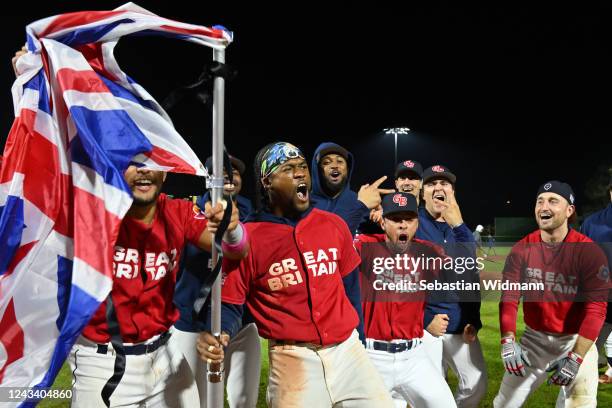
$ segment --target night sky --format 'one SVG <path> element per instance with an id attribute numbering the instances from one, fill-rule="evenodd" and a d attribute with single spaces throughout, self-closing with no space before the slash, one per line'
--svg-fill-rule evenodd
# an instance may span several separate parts
<path id="1" fill-rule="evenodd" d="M 332 141 L 345 145 L 357 157 L 352 189 L 394 171 L 393 136 L 382 135 L 382 128 L 397 126 L 411 127 L 411 134 L 399 138 L 398 158 L 418 160 L 425 166 L 445 163 L 457 176 L 457 197 L 468 226 L 492 223 L 495 216 L 531 216 L 537 187 L 551 178 L 570 182 L 577 194 L 579 214 L 595 204 L 584 192 L 599 167 L 612 165 L 611 147 L 612 43 L 612 5 L 608 2 L 563 6 L 551 3 L 548 7 L 517 6 L 459 7 L 450 2 L 419 2 L 419 6 L 356 7 L 350 2 L 294 2 L 248 5 L 243 2 L 218 2 L 219 6 L 194 6 L 194 2 L 142 1 L 137 3 L 162 16 L 186 22 L 207 25 L 223 24 L 235 33 L 235 42 L 228 48 L 227 61 L 238 70 L 238 77 L 226 86 L 226 146 L 250 166 L 256 151 L 266 143 L 284 139 L 302 147 L 309 159 L 319 142 Z M 173 89 L 196 79 L 212 53 L 208 49 L 178 41 L 150 37 L 121 40 L 115 51 L 120 67 L 160 101 Z M 13 77 L 9 59 L 23 43 L 28 22 L 63 12 L 91 9 L 112 9 L 123 2 L 70 2 L 48 1 L 28 15 L 4 15 L 0 74 L 3 79 L 1 146 L 12 123 L 13 110 L 10 89 Z M 194 101 L 186 100 L 169 112 L 178 130 L 204 162 L 211 150 L 211 112 Z M 192 176 L 169 177 L 165 190 L 180 195 L 200 193 L 203 184 Z M 245 181 L 247 194 L 253 190 L 251 169 Z"/>

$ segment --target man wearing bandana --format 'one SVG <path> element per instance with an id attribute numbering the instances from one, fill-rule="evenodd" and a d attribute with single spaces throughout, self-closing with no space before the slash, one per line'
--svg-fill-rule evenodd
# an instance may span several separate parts
<path id="1" fill-rule="evenodd" d="M 267 399 L 269 407 L 329 407 L 336 406 L 367 407 L 392 407 L 393 403 L 380 376 L 370 360 L 360 339 L 363 335 L 358 276 L 359 257 L 353 247 L 351 234 L 345 222 L 336 215 L 311 207 L 309 193 L 311 185 L 310 173 L 304 156 L 298 148 L 288 143 L 278 142 L 266 146 L 256 155 L 255 168 L 257 188 L 257 211 L 245 224 L 253 246 L 248 257 L 239 262 L 226 262 L 223 269 L 227 272 L 222 291 L 222 345 L 208 332 L 201 333 L 197 348 L 202 358 L 216 362 L 224 360 L 223 348 L 240 325 L 243 304 L 252 315 L 261 336 L 268 339 L 270 369 Z"/>

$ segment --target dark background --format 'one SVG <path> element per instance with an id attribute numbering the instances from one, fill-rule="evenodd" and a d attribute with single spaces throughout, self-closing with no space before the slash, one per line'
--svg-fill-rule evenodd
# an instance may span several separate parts
<path id="1" fill-rule="evenodd" d="M 394 6 L 356 6 L 351 2 L 291 2 L 250 5 L 246 2 L 221 2 L 217 5 L 175 1 L 167 2 L 139 1 L 140 5 L 164 17 L 201 25 L 221 24 L 235 32 L 235 42 L 228 48 L 227 59 L 240 73 L 226 88 L 226 139 L 229 150 L 250 165 L 257 150 L 270 141 L 287 140 L 301 147 L 310 159 L 319 142 L 336 141 L 354 152 L 357 164 L 352 183 L 354 189 L 385 174 L 393 174 L 393 136 L 382 135 L 382 128 L 408 125 L 412 132 L 398 140 L 399 159 L 414 159 L 426 166 L 439 163 L 447 165 L 457 176 L 457 197 L 468 226 L 492 223 L 495 216 L 531 216 L 537 187 L 551 178 L 569 182 L 576 192 L 579 214 L 589 212 L 606 202 L 601 189 L 607 168 L 611 165 L 612 25 L 612 2 L 592 2 L 588 4 L 524 6 L 516 5 L 460 6 L 444 2 L 399 3 Z M 194 81 L 213 53 L 208 49 L 178 41 L 150 37 L 121 40 L 115 51 L 121 68 L 161 101 L 175 87 Z M 68 11 L 111 9 L 123 3 L 116 1 L 47 2 L 43 5 L 27 6 L 22 15 L 4 15 L 0 71 L 2 95 L 0 146 L 4 144 L 13 116 L 10 88 L 14 77 L 9 60 L 25 40 L 25 26 L 33 20 Z M 210 153 L 211 113 L 203 106 L 188 99 L 169 112 L 178 129 L 203 161 Z M 202 182 L 193 177 L 173 176 L 167 182 L 166 191 L 179 195 L 201 193 Z M 252 190 L 252 172 L 249 168 L 245 184 L 247 196 Z"/>

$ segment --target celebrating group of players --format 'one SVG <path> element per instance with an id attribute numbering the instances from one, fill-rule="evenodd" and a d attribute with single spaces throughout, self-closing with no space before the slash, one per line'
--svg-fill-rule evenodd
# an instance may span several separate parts
<path id="1" fill-rule="evenodd" d="M 98 311 L 71 352 L 74 406 L 206 406 L 206 364 L 224 363 L 228 402 L 231 407 L 254 407 L 257 401 L 260 369 L 260 336 L 268 340 L 269 372 L 266 400 L 271 407 L 476 407 L 487 392 L 487 372 L 478 334 L 481 327 L 479 293 L 424 293 L 406 302 L 362 296 L 363 277 L 369 273 L 372 246 L 391 257 L 399 253 L 417 257 L 422 252 L 445 259 L 466 255 L 475 257 L 476 245 L 470 229 L 464 224 L 455 195 L 457 178 L 447 167 L 437 164 L 424 170 L 418 162 L 406 159 L 397 165 L 394 190 L 380 188 L 386 177 L 361 187 L 357 194 L 349 188 L 355 160 L 349 151 L 335 143 L 324 143 L 316 150 L 310 168 L 303 153 L 290 143 L 278 142 L 263 147 L 255 156 L 256 207 L 239 194 L 246 165 L 233 156 L 233 184 L 225 184 L 225 195 L 236 203 L 228 230 L 223 237 L 222 337 L 211 336 L 209 319 L 194 316 L 193 305 L 210 261 L 211 239 L 221 220 L 223 206 L 210 204 L 208 195 L 200 197 L 196 205 L 184 200 L 173 200 L 160 192 L 165 174 L 131 166 L 125 175 L 135 200 L 122 224 L 114 255 L 114 285 L 109 299 Z M 570 185 L 553 180 L 542 185 L 536 194 L 535 217 L 539 228 L 515 245 L 507 259 L 502 279 L 510 281 L 547 280 L 574 285 L 576 300 L 546 296 L 524 303 L 525 332 L 519 342 L 516 336 L 517 309 L 522 293 L 516 290 L 504 291 L 500 303 L 501 355 L 506 371 L 494 407 L 519 407 L 544 380 L 561 386 L 556 406 L 596 406 L 598 352 L 594 343 L 603 327 L 610 283 L 607 255 L 586 236 L 568 226 L 575 217 L 575 199 Z M 583 230 L 597 241 L 612 242 L 611 206 L 584 222 Z M 412 271 L 441 280 L 457 278 L 459 271 Z M 457 374 L 458 386 L 454 396 L 444 377 L 449 367 Z M 461 273 L 461 280 L 474 283 L 481 281 L 477 268 Z M 357 233 L 369 223 L 378 225 L 383 233 L 367 234 Z M 124 350 L 115 350 L 110 333 L 119 330 Z M 612 337 L 606 345 L 612 357 Z"/>

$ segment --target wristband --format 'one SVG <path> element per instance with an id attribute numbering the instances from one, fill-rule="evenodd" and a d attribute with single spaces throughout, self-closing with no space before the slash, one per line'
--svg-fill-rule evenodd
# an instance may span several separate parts
<path id="1" fill-rule="evenodd" d="M 233 245 L 237 244 L 237 243 L 241 242 L 244 229 L 242 228 L 242 224 L 239 222 L 237 226 L 234 230 L 230 231 L 229 230 L 224 233 L 223 238 L 222 237 L 223 242 Z"/>
<path id="2" fill-rule="evenodd" d="M 571 351 L 568 353 L 568 357 L 573 360 L 577 362 L 578 364 L 582 364 L 583 360 L 584 359 L 577 354 L 577 353 Z"/>
<path id="3" fill-rule="evenodd" d="M 225 235 L 222 244 L 222 251 L 225 253 L 241 253 L 245 247 L 247 242 L 248 236 L 247 231 L 244 227 L 242 223 L 239 223 L 236 230 L 240 229 L 240 241 L 236 243 L 230 243 L 225 241 Z"/>

